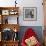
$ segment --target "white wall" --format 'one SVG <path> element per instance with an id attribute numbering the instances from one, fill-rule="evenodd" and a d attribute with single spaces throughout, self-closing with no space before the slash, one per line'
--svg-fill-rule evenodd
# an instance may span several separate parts
<path id="1" fill-rule="evenodd" d="M 18 2 L 17 6 L 21 7 L 20 8 L 19 12 L 20 10 L 19 22 L 20 26 L 43 26 L 44 22 L 43 24 L 44 15 L 43 17 L 43 11 L 42 0 L 17 0 L 17 4 Z M 23 18 L 23 7 L 36 7 L 37 9 L 37 21 L 24 21 Z M 15 6 L 15 5 L 14 1 L 16 0 L 0 0 L 0 6 L 2 7 L 6 6 L 4 7 L 14 6 Z"/>
<path id="2" fill-rule="evenodd" d="M 30 0 L 25 0 L 22 4 L 21 2 L 21 6 L 23 6 L 21 10 L 20 21 L 21 19 L 20 24 L 20 25 L 24 26 L 22 25 L 27 26 L 43 26 L 43 11 L 42 0 L 37 0 L 33 1 L 35 0 L 32 0 L 28 1 Z M 24 21 L 23 18 L 23 10 L 22 12 L 23 7 L 36 7 L 37 9 L 37 21 Z"/>

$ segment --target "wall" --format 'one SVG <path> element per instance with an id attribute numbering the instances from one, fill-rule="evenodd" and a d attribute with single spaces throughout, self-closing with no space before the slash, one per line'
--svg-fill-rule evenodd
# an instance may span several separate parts
<path id="1" fill-rule="evenodd" d="M 34 0 L 36 1 L 32 0 L 28 1 L 25 0 L 21 5 L 24 7 L 36 7 L 37 9 L 37 21 L 24 21 L 23 18 L 23 10 L 21 10 L 20 21 L 21 19 L 20 24 L 20 25 L 25 26 L 43 26 L 43 9 L 42 11 L 43 7 L 42 4 L 42 0 Z M 22 7 L 22 9 L 23 9 L 23 8 Z"/>
<path id="2" fill-rule="evenodd" d="M 19 22 L 20 26 L 43 26 L 44 24 L 43 22 L 44 18 L 43 13 L 43 9 L 42 2 L 44 1 L 40 0 L 34 0 L 36 1 L 32 0 L 27 1 L 29 0 L 20 0 L 22 1 L 17 0 L 17 4 L 18 2 L 17 6 L 21 7 L 20 8 L 19 12 L 20 10 Z M 36 7 L 37 9 L 37 21 L 24 21 L 23 18 L 23 7 Z M 15 5 L 14 1 L 16 0 L 8 0 L 10 1 L 6 0 L 0 0 L 0 6 L 2 7 L 6 6 L 5 7 L 15 6 Z"/>

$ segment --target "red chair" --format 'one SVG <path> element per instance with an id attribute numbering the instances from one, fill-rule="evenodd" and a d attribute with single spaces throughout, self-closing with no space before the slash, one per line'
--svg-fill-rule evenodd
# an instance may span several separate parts
<path id="1" fill-rule="evenodd" d="M 27 46 L 25 42 L 25 39 L 29 39 L 27 38 L 34 36 L 37 40 L 37 35 L 36 34 L 33 30 L 32 28 L 28 28 L 25 33 L 23 38 L 22 39 L 21 46 Z M 41 46 L 41 44 L 39 42 L 39 40 L 35 46 Z"/>

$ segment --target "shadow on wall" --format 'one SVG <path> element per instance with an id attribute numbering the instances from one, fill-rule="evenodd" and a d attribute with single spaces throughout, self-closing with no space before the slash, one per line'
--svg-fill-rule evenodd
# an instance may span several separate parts
<path id="1" fill-rule="evenodd" d="M 36 33 L 38 38 L 41 43 L 43 42 L 43 35 L 42 37 L 43 34 L 42 33 L 43 29 L 42 31 L 42 26 L 21 26 L 20 28 L 19 35 L 20 43 L 22 39 L 26 30 L 29 28 L 32 28 Z"/>

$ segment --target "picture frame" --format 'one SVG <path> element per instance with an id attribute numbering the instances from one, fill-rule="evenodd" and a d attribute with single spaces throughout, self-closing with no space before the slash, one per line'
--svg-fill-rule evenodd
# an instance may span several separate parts
<path id="1" fill-rule="evenodd" d="M 2 15 L 9 15 L 9 10 L 2 10 Z"/>
<path id="2" fill-rule="evenodd" d="M 37 8 L 35 7 L 23 7 L 23 19 L 25 20 L 32 21 L 36 21 L 37 19 Z"/>
<path id="3" fill-rule="evenodd" d="M 15 10 L 10 10 L 9 13 L 11 15 L 16 15 L 18 12 Z"/>

